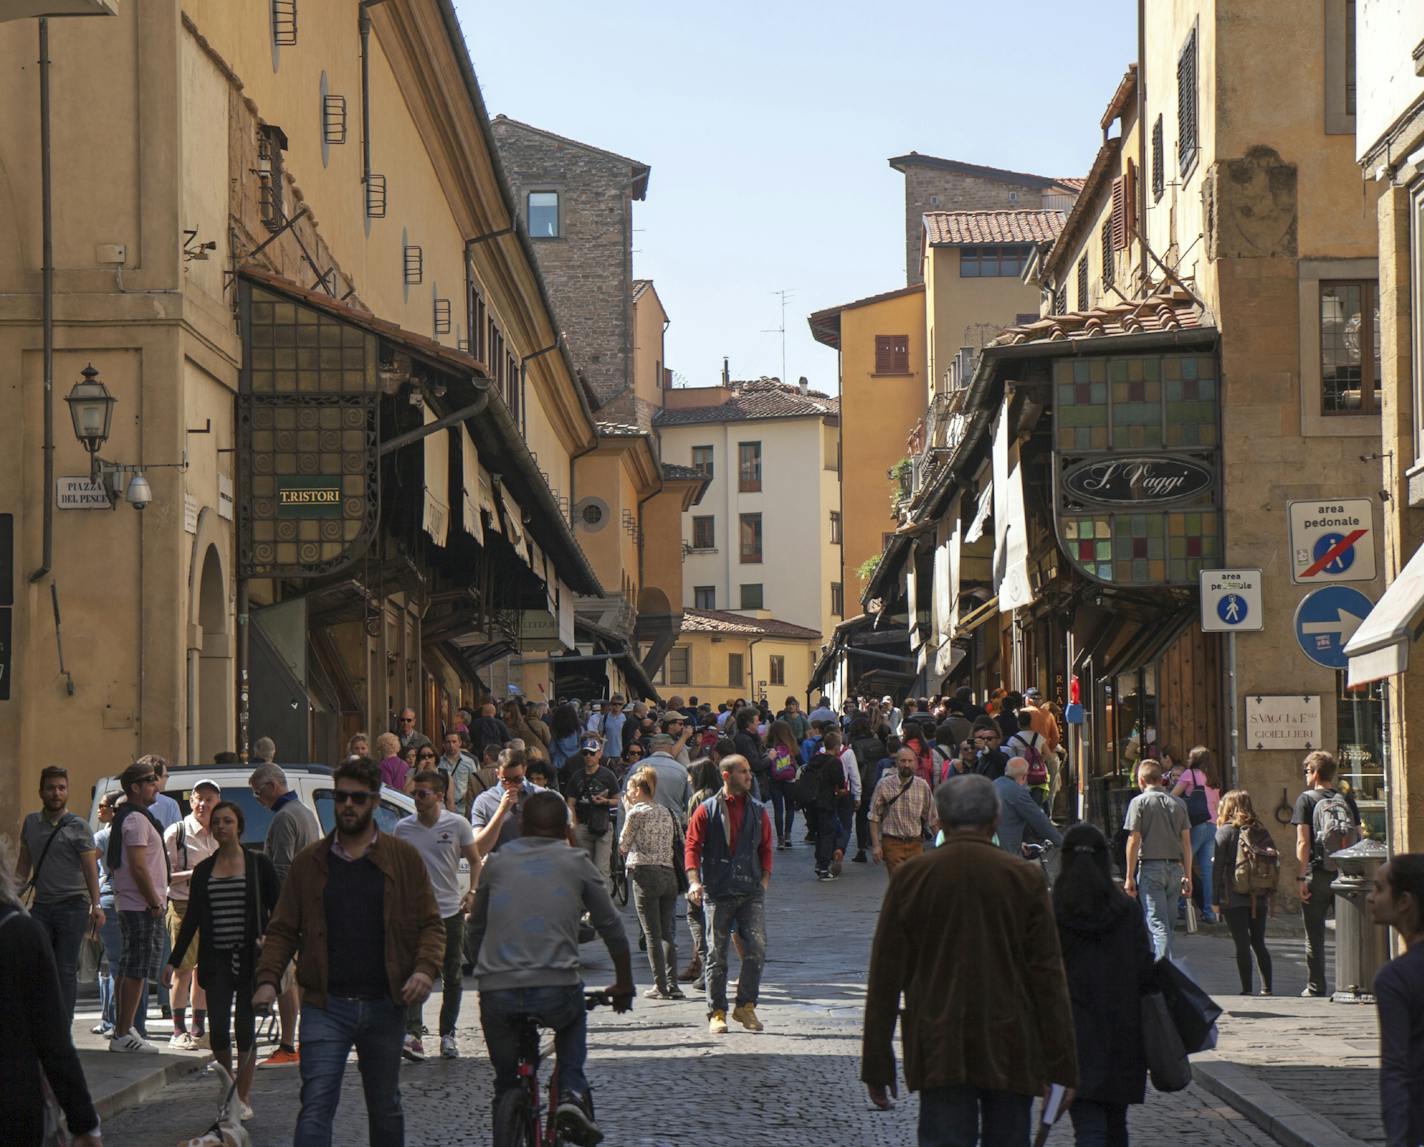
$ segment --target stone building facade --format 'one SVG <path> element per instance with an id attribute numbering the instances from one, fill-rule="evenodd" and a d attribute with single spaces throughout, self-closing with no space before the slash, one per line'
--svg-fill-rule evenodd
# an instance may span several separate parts
<path id="1" fill-rule="evenodd" d="M 633 386 L 633 348 L 632 203 L 645 198 L 650 168 L 632 159 L 548 132 L 502 115 L 491 122 L 500 158 L 520 213 L 531 233 L 542 273 L 555 300 L 566 340 L 573 351 L 576 366 L 591 388 L 600 408 Z"/>
<path id="2" fill-rule="evenodd" d="M 924 214 L 934 211 L 1046 210 L 1069 211 L 1082 185 L 1082 179 L 1057 179 L 913 153 L 890 158 L 888 164 L 905 176 L 906 283 L 913 286 L 924 281 L 921 254 Z"/>

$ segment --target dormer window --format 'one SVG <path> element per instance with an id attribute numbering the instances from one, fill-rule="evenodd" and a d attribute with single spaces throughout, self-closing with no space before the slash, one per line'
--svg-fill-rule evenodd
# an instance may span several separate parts
<path id="1" fill-rule="evenodd" d="M 530 236 L 535 239 L 556 238 L 560 236 L 559 193 L 554 191 L 532 191 L 527 196 L 527 223 Z"/>

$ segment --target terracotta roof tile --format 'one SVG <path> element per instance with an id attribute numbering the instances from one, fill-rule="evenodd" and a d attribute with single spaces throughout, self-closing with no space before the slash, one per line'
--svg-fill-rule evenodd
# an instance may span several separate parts
<path id="1" fill-rule="evenodd" d="M 999 346 L 1051 341 L 1082 340 L 1107 336 L 1164 332 L 1210 327 L 1213 323 L 1188 291 L 1178 286 L 1172 286 L 1146 298 L 1133 302 L 1124 302 L 1080 312 L 1045 316 L 1031 323 L 1007 328 L 988 345 Z"/>
<path id="2" fill-rule="evenodd" d="M 839 400 L 814 389 L 802 394 L 797 387 L 771 377 L 747 381 L 735 381 L 731 384 L 732 396 L 726 403 L 700 407 L 663 409 L 655 416 L 655 426 L 663 426 L 782 418 L 835 416 L 839 414 Z"/>
<path id="3" fill-rule="evenodd" d="M 703 472 L 693 467 L 664 461 L 660 463 L 662 473 L 665 479 L 701 481 L 706 477 Z"/>
<path id="4" fill-rule="evenodd" d="M 821 637 L 819 631 L 775 619 L 750 617 L 729 611 L 686 608 L 683 612 L 682 633 L 707 633 L 752 636 L 767 636 L 820 641 Z"/>
<path id="5" fill-rule="evenodd" d="M 1054 210 L 927 212 L 923 217 L 930 246 L 956 246 L 1017 243 L 1051 243 L 1057 238 L 1065 218 L 1063 212 Z"/>

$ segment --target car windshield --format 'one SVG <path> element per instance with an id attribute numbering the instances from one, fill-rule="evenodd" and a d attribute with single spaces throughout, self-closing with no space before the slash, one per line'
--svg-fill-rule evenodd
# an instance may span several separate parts
<path id="1" fill-rule="evenodd" d="M 246 784 L 224 785 L 221 791 L 221 799 L 238 806 L 242 811 L 244 820 L 243 845 L 259 849 L 263 846 L 273 813 L 259 802 Z M 167 791 L 176 800 L 185 816 L 190 812 L 189 789 Z"/>

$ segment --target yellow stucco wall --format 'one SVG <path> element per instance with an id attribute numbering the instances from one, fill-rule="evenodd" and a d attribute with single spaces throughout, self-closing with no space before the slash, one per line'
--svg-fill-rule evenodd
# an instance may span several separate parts
<path id="1" fill-rule="evenodd" d="M 636 298 L 634 304 L 634 339 L 633 372 L 634 390 L 636 397 L 655 406 L 661 406 L 663 386 L 662 372 L 665 365 L 665 328 L 668 317 L 655 288 L 650 284 Z"/>
<path id="2" fill-rule="evenodd" d="M 660 691 L 665 697 L 677 694 L 684 698 L 695 696 L 713 706 L 740 698 L 759 699 L 765 695 L 774 708 L 779 708 L 788 696 L 796 696 L 805 706 L 806 686 L 817 647 L 815 642 L 777 638 L 762 638 L 685 632 L 678 637 L 677 646 L 689 649 L 690 681 L 686 684 L 668 684 L 666 671 L 658 678 Z M 772 655 L 784 658 L 785 684 L 772 684 L 769 670 Z M 742 656 L 743 676 L 741 684 L 729 683 L 729 658 L 732 654 Z"/>
<path id="3" fill-rule="evenodd" d="M 848 612 L 856 614 L 862 585 L 856 571 L 866 560 L 883 552 L 882 537 L 899 525 L 890 507 L 891 481 L 884 475 L 907 453 L 906 438 L 926 409 L 926 350 L 925 291 L 842 310 L 840 319 L 841 421 L 840 426 L 843 463 L 854 479 L 841 485 L 843 552 Z M 889 335 L 909 335 L 910 373 L 906 375 L 876 375 L 875 370 L 875 337 Z"/>
<path id="4" fill-rule="evenodd" d="M 928 326 L 928 365 L 923 405 L 927 405 L 936 380 L 941 378 L 950 361 L 962 346 L 982 347 L 1004 327 L 1012 325 L 1018 313 L 1036 313 L 1039 308 L 1039 291 L 1016 277 L 990 278 L 960 278 L 960 248 L 931 247 L 926 254 L 926 319 Z"/>

